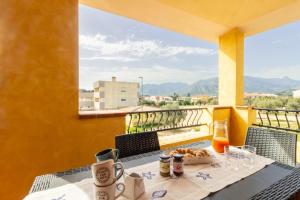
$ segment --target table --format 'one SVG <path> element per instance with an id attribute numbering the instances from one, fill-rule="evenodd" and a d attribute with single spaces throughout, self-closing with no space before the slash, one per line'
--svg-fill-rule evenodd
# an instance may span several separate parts
<path id="1" fill-rule="evenodd" d="M 270 199 L 274 200 L 291 199 L 300 199 L 300 169 L 276 162 L 267 166 L 263 169 L 215 193 L 209 195 L 205 200 L 233 200 L 237 199 L 241 200 L 246 199 Z M 30 193 L 61 186 L 65 184 L 81 181 L 83 179 L 91 177 L 90 166 L 82 167 L 81 168 L 73 169 L 63 172 L 59 172 L 51 174 L 48 174 L 36 177 L 34 182 L 31 188 Z M 148 163 L 159 160 L 159 155 L 163 152 L 161 150 L 129 157 L 121 159 L 126 169 Z M 210 146 L 210 141 L 204 141 L 181 146 L 179 147 L 192 147 L 201 148 Z"/>

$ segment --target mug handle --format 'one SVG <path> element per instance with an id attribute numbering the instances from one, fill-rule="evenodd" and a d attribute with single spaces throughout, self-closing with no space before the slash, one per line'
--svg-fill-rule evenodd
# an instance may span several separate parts
<path id="1" fill-rule="evenodd" d="M 125 189 L 125 185 L 122 183 L 117 183 L 116 186 L 117 190 L 120 191 L 117 195 L 115 196 L 115 200 L 116 199 L 121 195 L 124 193 Z M 120 186 L 121 186 L 121 190 L 120 190 Z"/>
<path id="2" fill-rule="evenodd" d="M 124 168 L 122 163 L 121 162 L 117 162 L 115 163 L 114 164 L 115 168 L 118 172 L 119 171 L 121 172 L 117 174 L 115 180 L 119 180 L 124 173 Z"/>
<path id="3" fill-rule="evenodd" d="M 115 159 L 114 161 L 116 162 L 118 160 L 119 156 L 119 149 L 114 149 Z"/>

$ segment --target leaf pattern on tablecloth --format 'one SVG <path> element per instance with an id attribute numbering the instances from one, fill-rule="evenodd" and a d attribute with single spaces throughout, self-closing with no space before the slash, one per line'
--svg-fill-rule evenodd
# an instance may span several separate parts
<path id="1" fill-rule="evenodd" d="M 200 172 L 199 171 L 196 175 L 196 177 L 202 178 L 204 180 L 211 179 L 213 178 L 209 175 L 211 174 Z"/>
<path id="2" fill-rule="evenodd" d="M 214 168 L 220 168 L 221 166 L 221 164 L 219 163 L 211 163 L 211 166 Z"/>
<path id="3" fill-rule="evenodd" d="M 65 199 L 66 195 L 67 194 L 63 194 L 62 196 L 56 198 L 50 199 L 53 200 L 67 200 Z"/>
<path id="4" fill-rule="evenodd" d="M 152 177 L 156 175 L 150 171 L 148 172 L 143 172 L 142 175 L 143 177 L 149 179 L 147 180 L 152 180 Z"/>
<path id="5" fill-rule="evenodd" d="M 154 191 L 152 194 L 152 199 L 162 198 L 163 197 L 167 194 L 167 190 L 161 190 L 157 191 Z"/>

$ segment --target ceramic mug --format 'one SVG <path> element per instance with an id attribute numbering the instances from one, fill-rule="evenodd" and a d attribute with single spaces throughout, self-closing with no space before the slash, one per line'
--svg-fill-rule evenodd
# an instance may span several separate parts
<path id="1" fill-rule="evenodd" d="M 94 183 L 98 186 L 106 186 L 111 184 L 115 182 L 119 179 L 120 179 L 124 172 L 124 168 L 122 164 L 122 163 L 119 162 L 115 163 L 114 160 L 110 159 L 108 160 L 107 160 L 99 162 L 92 164 L 91 168 L 93 179 L 94 177 Z"/>
<path id="2" fill-rule="evenodd" d="M 94 185 L 94 196 L 95 196 L 94 200 L 113 200 L 118 198 L 125 190 L 125 185 L 122 183 L 114 183 L 110 185 L 105 187 L 100 187 L 96 185 Z M 118 193 L 116 195 L 116 191 L 117 189 Z"/>
<path id="3" fill-rule="evenodd" d="M 113 149 L 109 148 L 99 152 L 95 155 L 97 162 L 103 161 L 105 160 L 112 159 L 116 162 L 118 160 L 119 154 L 119 150 L 117 149 Z"/>
<path id="4" fill-rule="evenodd" d="M 135 173 L 132 173 L 128 175 L 126 173 L 125 177 L 124 182 L 126 186 L 125 191 L 123 195 L 129 199 L 131 200 L 135 200 L 139 198 L 140 196 L 144 194 L 145 190 L 144 179 L 139 174 Z"/>

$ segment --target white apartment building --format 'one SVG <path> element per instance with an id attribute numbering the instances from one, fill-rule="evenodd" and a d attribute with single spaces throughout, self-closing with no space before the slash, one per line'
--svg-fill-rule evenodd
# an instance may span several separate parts
<path id="1" fill-rule="evenodd" d="M 300 98 L 300 90 L 297 90 L 293 91 L 293 97 L 296 98 Z"/>
<path id="2" fill-rule="evenodd" d="M 164 101 L 167 102 L 172 102 L 173 100 L 171 97 L 167 96 L 145 96 L 144 99 L 150 101 L 154 101 L 156 103 Z"/>
<path id="3" fill-rule="evenodd" d="M 79 94 L 79 110 L 94 110 L 94 95 L 93 91 L 80 91 Z"/>
<path id="4" fill-rule="evenodd" d="M 116 77 L 112 77 L 112 81 L 98 81 L 94 83 L 94 109 L 97 110 L 101 110 L 116 109 L 133 106 L 137 106 L 138 105 L 139 97 L 139 83 L 131 82 L 122 82 L 116 81 Z"/>
<path id="5" fill-rule="evenodd" d="M 279 95 L 268 93 L 245 93 L 244 96 L 247 97 L 254 97 L 252 98 L 257 97 L 276 97 Z"/>

